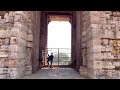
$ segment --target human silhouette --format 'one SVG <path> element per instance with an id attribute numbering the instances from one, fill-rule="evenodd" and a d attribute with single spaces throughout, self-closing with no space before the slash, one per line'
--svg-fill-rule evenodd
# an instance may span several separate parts
<path id="1" fill-rule="evenodd" d="M 50 57 L 49 55 L 49 60 L 51 64 L 50 67 L 51 69 L 52 67 L 53 60 L 54 58 L 53 53 L 51 53 Z"/>

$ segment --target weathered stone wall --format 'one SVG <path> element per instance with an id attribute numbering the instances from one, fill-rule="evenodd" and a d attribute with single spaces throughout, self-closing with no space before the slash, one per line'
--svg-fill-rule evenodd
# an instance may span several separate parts
<path id="1" fill-rule="evenodd" d="M 25 75 L 28 75 L 32 73 L 32 61 L 34 61 L 34 57 L 33 59 L 31 53 L 33 49 L 33 36 L 33 35 L 36 30 L 34 27 L 36 26 L 33 21 L 35 17 L 34 14 L 36 12 L 28 11 L 9 11 L 11 12 L 7 12 L 3 15 L 1 16 L 4 18 L 0 19 L 0 78 L 19 78 Z M 39 48 L 38 46 L 35 50 L 38 49 L 39 51 Z M 36 46 L 36 45 L 34 46 L 35 48 Z M 39 36 L 34 36 L 37 37 Z M 36 33 L 35 35 L 37 35 Z M 36 54 L 38 54 L 39 52 Z M 35 54 L 34 56 L 36 56 Z M 35 38 L 34 39 L 35 41 Z"/>
<path id="2" fill-rule="evenodd" d="M 91 52 L 90 54 L 90 50 L 92 47 L 91 43 L 92 45 L 91 38 L 91 31 L 90 24 L 91 26 L 90 19 L 90 11 L 82 11 L 80 16 L 81 18 L 80 22 L 81 20 L 80 26 L 81 24 L 81 31 L 80 29 L 81 33 L 81 52 L 83 63 L 82 61 L 82 66 L 80 66 L 80 74 L 87 77 L 88 76 L 87 73 L 88 68 L 89 64 L 88 62 L 92 56 Z"/>
<path id="3" fill-rule="evenodd" d="M 120 12 L 104 11 L 80 11 L 82 12 L 77 12 L 77 27 L 72 27 L 76 29 L 76 32 L 74 32 L 76 41 L 74 44 L 76 46 L 75 48 L 75 52 L 76 67 L 77 69 L 81 62 L 78 62 L 82 59 L 82 61 L 83 59 L 82 66 L 80 66 L 80 74 L 90 78 L 97 79 L 112 79 L 119 78 L 120 80 Z M 36 72 L 40 67 L 40 62 L 39 64 L 40 57 L 40 53 L 39 51 L 41 46 L 40 41 L 40 29 L 41 25 L 40 20 L 40 15 L 41 15 L 40 11 L 7 11 L 5 12 L 0 12 L 0 79 L 5 78 L 11 79 L 12 78 L 19 78 L 25 75 L 29 75 L 33 72 Z M 82 55 L 82 58 L 81 57 L 80 55 Z"/>
<path id="4" fill-rule="evenodd" d="M 120 73 L 119 66 L 120 68 L 119 59 L 119 53 L 120 35 L 120 30 L 119 32 L 120 26 L 120 12 L 104 11 L 93 11 L 95 12 L 91 12 L 91 23 L 93 42 L 93 47 L 92 52 L 94 52 L 93 55 L 93 59 L 92 61 L 93 65 L 94 71 L 93 69 L 94 75 L 95 76 L 91 75 L 92 78 L 97 78 L 95 79 L 101 78 L 105 78 L 109 79 L 120 78 Z"/>
<path id="5" fill-rule="evenodd" d="M 83 14 L 82 19 L 84 22 L 80 25 L 83 25 L 82 32 L 82 36 L 84 36 L 86 37 L 82 37 L 82 39 L 81 43 L 82 47 L 83 66 L 81 66 L 80 70 L 80 74 L 86 76 L 90 77 L 88 78 L 99 79 L 113 79 L 120 78 L 120 64 L 119 60 L 120 42 L 120 30 L 119 32 L 120 26 L 120 12 L 104 11 L 84 11 Z M 84 13 L 86 13 L 86 17 L 84 17 Z M 86 43 L 82 41 L 86 41 L 87 41 Z M 85 36 L 86 34 L 87 36 Z M 85 66 L 86 64 L 86 68 Z"/>

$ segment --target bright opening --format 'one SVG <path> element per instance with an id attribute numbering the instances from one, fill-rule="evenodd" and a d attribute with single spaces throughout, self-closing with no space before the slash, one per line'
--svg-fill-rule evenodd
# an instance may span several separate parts
<path id="1" fill-rule="evenodd" d="M 48 54 L 54 53 L 53 54 L 54 56 L 53 65 L 70 65 L 71 63 L 71 23 L 70 25 L 69 21 L 51 21 L 48 25 Z"/>
<path id="2" fill-rule="evenodd" d="M 48 25 L 48 48 L 71 48 L 71 23 L 70 25 L 69 21 L 51 21 Z"/>

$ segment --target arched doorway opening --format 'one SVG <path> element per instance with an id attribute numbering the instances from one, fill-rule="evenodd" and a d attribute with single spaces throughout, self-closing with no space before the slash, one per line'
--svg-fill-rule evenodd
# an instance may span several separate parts
<path id="1" fill-rule="evenodd" d="M 46 60 L 48 52 L 47 54 L 46 49 L 47 48 L 49 47 L 47 47 L 48 43 L 47 40 L 48 42 L 48 28 L 47 28 L 50 21 L 54 20 L 55 21 L 69 21 L 70 24 L 71 22 L 71 66 L 74 68 L 76 68 L 77 59 L 76 56 L 77 50 L 76 45 L 77 41 L 77 37 L 76 34 L 77 34 L 76 30 L 77 32 L 76 27 L 76 12 L 72 11 L 42 11 L 41 14 L 41 18 L 42 16 L 41 20 L 41 24 L 40 39 L 40 59 L 42 63 L 43 67 L 44 66 L 47 60 Z"/>
<path id="2" fill-rule="evenodd" d="M 49 53 L 49 56 L 52 52 L 54 56 L 53 65 L 54 66 L 58 66 L 56 67 L 60 66 L 58 67 L 65 66 L 63 67 L 68 66 L 72 65 L 71 64 L 71 23 L 69 22 L 70 20 L 71 19 L 67 16 L 62 16 L 64 15 L 60 16 L 56 15 L 52 16 L 54 15 L 49 15 L 47 20 L 48 20 L 47 36 L 47 47 L 45 51 L 44 62 L 43 66 L 47 66 L 48 62 L 47 64 L 47 60 L 46 58 Z"/>

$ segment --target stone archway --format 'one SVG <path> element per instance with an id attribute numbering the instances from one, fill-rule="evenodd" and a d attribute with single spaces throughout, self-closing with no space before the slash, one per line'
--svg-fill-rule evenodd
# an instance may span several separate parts
<path id="1" fill-rule="evenodd" d="M 71 46 L 72 52 L 71 50 L 72 54 L 72 57 L 71 55 L 72 59 L 72 66 L 78 70 L 79 70 L 80 65 L 83 63 L 79 60 L 81 60 L 83 59 L 79 59 L 79 57 L 76 58 L 76 53 L 78 53 L 80 53 L 80 48 L 78 49 L 77 48 L 76 45 L 77 41 L 75 40 L 77 40 L 77 36 L 81 36 L 79 35 L 75 35 L 79 33 L 76 32 L 77 28 L 76 30 L 77 25 L 76 27 L 77 23 L 76 25 L 76 18 L 77 20 L 76 16 L 76 12 L 74 11 L 44 11 L 42 12 L 41 13 L 41 26 L 42 24 L 41 29 L 40 40 L 41 38 L 40 42 L 41 42 L 40 52 L 41 54 L 43 49 L 44 50 L 45 50 L 47 46 L 47 23 L 48 25 L 47 17 L 50 15 L 65 15 L 69 17 L 70 17 L 70 21 L 72 26 L 72 39 L 71 37 L 72 41 Z M 42 59 L 42 54 L 40 56 L 41 61 Z M 79 43 L 77 44 L 80 44 L 80 41 L 78 40 Z M 75 50 L 79 50 L 77 52 L 75 52 L 77 51 Z M 81 63 L 81 64 L 77 64 L 80 63 Z M 79 48 L 79 45 L 78 46 Z"/>
<path id="2" fill-rule="evenodd" d="M 72 15 L 72 26 L 73 36 L 72 38 L 74 43 L 72 43 L 72 55 L 73 67 L 80 71 L 80 74 L 94 79 L 105 78 L 120 78 L 119 63 L 119 47 L 120 31 L 119 33 L 120 25 L 120 21 L 119 23 L 120 16 L 120 12 L 116 11 L 115 12 L 109 11 L 73 11 L 75 12 L 67 11 L 62 11 L 61 10 L 62 14 L 68 13 Z M 0 78 L 19 78 L 25 75 L 28 75 L 35 72 L 39 69 L 40 69 L 42 65 L 41 50 L 45 48 L 46 46 L 47 33 L 45 33 L 47 24 L 46 19 L 46 13 L 53 13 L 60 14 L 60 12 L 56 11 L 16 11 L 2 12 L 1 10 L 0 14 L 2 17 L 0 20 Z"/>

